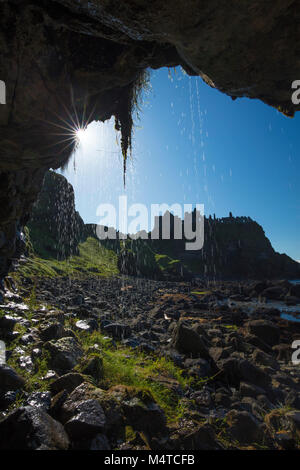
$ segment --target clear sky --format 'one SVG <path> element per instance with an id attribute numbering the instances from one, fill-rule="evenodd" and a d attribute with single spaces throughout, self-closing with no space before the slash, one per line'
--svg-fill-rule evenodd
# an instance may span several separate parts
<path id="1" fill-rule="evenodd" d="M 204 204 L 206 216 L 215 213 L 217 217 L 227 216 L 230 210 L 234 215 L 248 215 L 262 225 L 273 246 L 277 251 L 286 253 L 294 259 L 300 260 L 300 191 L 298 182 L 300 173 L 299 136 L 300 113 L 293 119 L 285 117 L 272 108 L 256 100 L 240 99 L 233 101 L 227 96 L 209 87 L 199 77 L 188 77 L 179 68 L 170 72 L 166 69 L 151 72 L 151 90 L 144 98 L 140 119 L 135 129 L 132 161 L 128 163 L 128 170 L 125 192 L 123 186 L 122 161 L 112 121 L 105 123 L 92 123 L 88 128 L 76 153 L 63 173 L 74 187 L 77 208 L 85 222 L 99 222 L 96 212 L 99 203 L 112 203 L 118 209 L 118 196 L 128 194 L 128 204 L 143 203 L 150 209 L 151 204 L 195 203 Z"/>

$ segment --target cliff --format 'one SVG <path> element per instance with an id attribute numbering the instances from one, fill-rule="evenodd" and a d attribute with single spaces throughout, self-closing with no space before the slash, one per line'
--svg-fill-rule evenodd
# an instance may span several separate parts
<path id="1" fill-rule="evenodd" d="M 52 171 L 48 171 L 45 176 L 42 188 L 37 201 L 33 207 L 30 220 L 27 225 L 30 232 L 30 237 L 35 253 L 44 258 L 51 258 L 64 259 L 71 255 L 78 254 L 78 244 L 84 239 L 84 223 L 78 212 L 75 209 L 75 204 L 74 191 L 72 185 L 67 181 L 65 177 Z"/>
<path id="2" fill-rule="evenodd" d="M 12 0 L 0 2 L 0 78 L 6 85 L 6 104 L 0 106 L 0 183 L 0 277 L 5 274 L 14 255 L 18 227 L 25 224 L 41 186 L 44 173 L 50 168 L 57 169 L 68 160 L 75 143 L 72 139 L 76 125 L 85 125 L 94 120 L 105 120 L 115 115 L 117 128 L 121 130 L 124 161 L 131 142 L 132 112 L 139 91 L 143 84 L 145 69 L 152 68 L 182 66 L 188 74 L 201 76 L 206 83 L 233 98 L 244 97 L 261 100 L 289 116 L 293 115 L 300 107 L 291 101 L 291 83 L 300 78 L 300 62 L 298 48 L 300 36 L 299 24 L 300 10 L 298 0 L 254 0 L 250 2 L 237 2 L 225 0 L 166 0 L 162 2 L 142 0 L 84 0 L 77 2 L 66 0 Z M 68 133 L 69 139 L 61 133 Z"/>
<path id="3" fill-rule="evenodd" d="M 212 279 L 261 279 L 300 278 L 300 265 L 286 255 L 275 252 L 262 227 L 249 217 L 204 218 L 204 247 L 200 250 L 189 251 L 185 249 L 186 239 L 174 240 L 174 218 L 171 214 L 170 240 L 162 240 L 162 216 L 155 219 L 159 235 L 159 240 L 152 240 L 149 235 L 147 240 L 140 239 L 134 240 L 129 238 L 124 241 L 118 239 L 101 241 L 101 246 L 106 250 L 116 253 L 119 272 L 130 275 L 153 278 L 187 279 L 193 276 Z M 79 255 L 78 245 L 89 238 L 97 239 L 95 224 L 85 224 L 76 210 L 73 189 L 64 176 L 53 172 L 47 172 L 39 197 L 33 208 L 32 215 L 28 226 L 34 251 L 42 258 L 66 259 L 71 255 Z M 192 218 L 195 227 L 195 211 Z"/>
<path id="4" fill-rule="evenodd" d="M 199 277 L 239 279 L 284 278 L 300 278 L 299 264 L 286 255 L 275 252 L 262 227 L 249 217 L 231 217 L 215 219 L 211 217 L 204 219 L 204 245 L 202 250 L 196 251 L 185 251 L 185 240 L 166 240 L 152 241 L 153 249 L 157 252 L 166 254 L 172 258 L 178 259 L 188 270 Z"/>

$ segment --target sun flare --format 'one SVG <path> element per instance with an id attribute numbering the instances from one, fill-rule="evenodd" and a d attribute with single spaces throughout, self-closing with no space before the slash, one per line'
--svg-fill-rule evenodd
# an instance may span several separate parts
<path id="1" fill-rule="evenodd" d="M 78 129 L 77 129 L 75 133 L 77 141 L 80 143 L 83 143 L 87 136 L 86 129 L 80 128 Z"/>

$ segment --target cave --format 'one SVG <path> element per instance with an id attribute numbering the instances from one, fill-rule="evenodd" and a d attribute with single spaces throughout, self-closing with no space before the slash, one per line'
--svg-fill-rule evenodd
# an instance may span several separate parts
<path id="1" fill-rule="evenodd" d="M 132 121 L 131 112 L 136 92 L 147 68 L 174 67 L 179 65 L 190 75 L 198 75 L 209 85 L 236 99 L 240 97 L 258 99 L 291 118 L 300 107 L 297 101 L 291 99 L 293 82 L 300 76 L 299 41 L 300 37 L 300 10 L 297 0 L 282 1 L 278 0 L 242 2 L 237 9 L 236 3 L 223 0 L 202 1 L 198 0 L 155 1 L 135 0 L 114 1 L 98 0 L 74 2 L 67 0 L 12 0 L 0 3 L 1 40 L 0 59 L 1 80 L 6 90 L 5 104 L 0 104 L 0 126 L 1 138 L 0 161 L 0 277 L 5 276 L 18 249 L 18 231 L 28 220 L 31 208 L 40 190 L 45 172 L 50 168 L 57 169 L 67 162 L 74 147 L 74 129 L 94 121 L 104 121 L 115 115 L 117 129 L 122 130 L 122 147 L 125 170 L 127 153 L 130 147 Z"/>

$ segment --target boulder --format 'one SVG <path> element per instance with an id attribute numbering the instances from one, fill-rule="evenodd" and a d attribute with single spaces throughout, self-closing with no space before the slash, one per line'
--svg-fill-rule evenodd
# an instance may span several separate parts
<path id="1" fill-rule="evenodd" d="M 185 450 L 221 450 L 222 448 L 221 444 L 217 440 L 213 427 L 208 424 L 204 424 L 191 430 L 184 429 L 177 430 L 170 438 L 170 445 L 172 449 Z"/>
<path id="2" fill-rule="evenodd" d="M 23 378 L 17 374 L 17 372 L 9 366 L 5 364 L 0 364 L 0 392 L 3 393 L 10 391 L 15 391 L 23 388 L 25 384 L 25 382 Z"/>
<path id="3" fill-rule="evenodd" d="M 271 322 L 266 320 L 252 320 L 247 325 L 249 333 L 255 335 L 261 340 L 266 343 L 271 347 L 279 343 L 280 335 L 280 329 L 275 325 Z"/>
<path id="4" fill-rule="evenodd" d="M 263 437 L 263 433 L 262 426 L 249 412 L 245 411 L 231 410 L 226 416 L 226 422 L 228 426 L 228 432 L 232 438 L 242 444 L 259 443 Z"/>
<path id="5" fill-rule="evenodd" d="M 51 404 L 51 393 L 47 391 L 45 392 L 41 392 L 37 391 L 30 394 L 26 401 L 26 402 L 29 406 L 38 408 L 43 410 L 46 412 L 48 412 L 50 408 Z"/>
<path id="6" fill-rule="evenodd" d="M 138 390 L 132 387 L 120 386 L 114 386 L 107 393 L 119 401 L 123 410 L 127 424 L 133 427 L 137 431 L 144 432 L 152 436 L 162 432 L 166 431 L 166 418 L 164 412 L 158 405 L 150 393 L 142 390 Z"/>
<path id="7" fill-rule="evenodd" d="M 85 320 L 78 320 L 76 323 L 76 328 L 81 331 L 92 332 L 98 329 L 98 324 L 96 319 L 92 318 L 89 318 Z"/>
<path id="8" fill-rule="evenodd" d="M 56 394 L 64 390 L 65 390 L 69 393 L 70 393 L 78 386 L 83 382 L 84 382 L 84 378 L 81 374 L 73 372 L 64 375 L 60 377 L 53 381 L 50 385 L 50 389 L 52 393 L 52 394 Z"/>
<path id="9" fill-rule="evenodd" d="M 89 359 L 87 363 L 83 366 L 82 371 L 83 374 L 91 376 L 97 382 L 103 378 L 103 372 L 104 374 L 103 367 L 103 360 L 99 355 L 95 355 Z"/>
<path id="10" fill-rule="evenodd" d="M 48 341 L 52 340 L 59 339 L 63 336 L 64 330 L 63 326 L 61 323 L 57 322 L 50 322 L 48 323 L 40 326 L 40 337 L 42 341 Z"/>
<path id="11" fill-rule="evenodd" d="M 264 352 L 258 349 L 256 350 L 255 350 L 252 356 L 253 361 L 257 364 L 263 366 L 270 367 L 276 370 L 280 369 L 279 368 L 279 365 L 276 359 L 271 356 L 271 355 Z"/>
<path id="12" fill-rule="evenodd" d="M 131 336 L 131 329 L 128 325 L 119 323 L 111 323 L 103 327 L 103 333 L 111 335 L 113 338 L 119 340 L 127 338 Z"/>
<path id="13" fill-rule="evenodd" d="M 300 298 L 300 282 L 299 284 L 295 284 L 291 286 L 289 293 L 292 296 L 294 296 L 298 298 L 299 300 Z"/>
<path id="14" fill-rule="evenodd" d="M 73 403 L 68 400 L 63 404 L 63 411 L 65 415 L 72 415 L 65 423 L 65 429 L 72 440 L 86 439 L 94 436 L 103 431 L 105 427 L 106 421 L 105 415 L 103 409 L 100 404 L 96 399 L 90 399 Z"/>
<path id="15" fill-rule="evenodd" d="M 194 329 L 187 327 L 184 323 L 180 322 L 175 330 L 174 330 L 171 343 L 171 347 L 173 347 L 179 352 L 185 354 L 189 354 L 193 356 L 203 357 L 205 359 L 210 359 L 209 353 L 202 339 L 199 335 Z"/>
<path id="16" fill-rule="evenodd" d="M 26 406 L 17 409 L 4 418 L 0 423 L 0 436 L 1 434 L 0 447 L 1 450 L 67 450 L 69 447 L 69 439 L 61 423 L 57 422 L 39 407 Z"/>
<path id="17" fill-rule="evenodd" d="M 282 285 L 278 286 L 275 286 L 269 287 L 265 289 L 260 293 L 260 297 L 265 298 L 269 300 L 280 300 L 284 298 L 288 291 L 288 289 L 286 286 Z"/>
<path id="18" fill-rule="evenodd" d="M 235 387 L 239 386 L 241 381 L 253 384 L 258 386 L 264 388 L 268 387 L 270 382 L 270 378 L 264 371 L 253 364 L 247 360 L 243 359 L 231 358 L 219 361 L 218 365 L 222 372 L 221 377 L 230 385 Z"/>
<path id="19" fill-rule="evenodd" d="M 65 337 L 55 341 L 50 341 L 45 344 L 45 348 L 50 354 L 49 366 L 59 373 L 65 373 L 69 371 L 75 367 L 83 355 L 83 351 L 77 342 L 73 337 Z"/>

